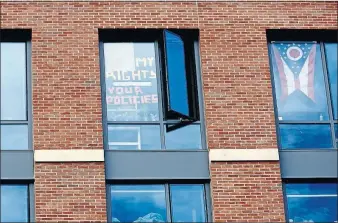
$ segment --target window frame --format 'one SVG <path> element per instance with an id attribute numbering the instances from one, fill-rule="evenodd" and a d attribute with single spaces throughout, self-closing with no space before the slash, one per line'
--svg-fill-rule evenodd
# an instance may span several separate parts
<path id="1" fill-rule="evenodd" d="M 35 204 L 34 177 L 33 140 L 33 134 L 32 130 L 33 126 L 32 113 L 32 72 L 32 42 L 31 44 L 32 33 L 32 29 L 0 29 L 0 42 L 18 42 L 25 43 L 26 53 L 26 108 L 27 120 L 23 121 L 4 120 L 0 120 L 0 125 L 14 125 L 18 124 L 27 125 L 28 129 L 28 147 L 24 150 L 6 150 L 0 148 L 1 166 L 1 172 L 0 185 L 6 185 L 14 184 L 19 185 L 26 185 L 28 189 L 28 222 L 35 222 Z"/>
<path id="2" fill-rule="evenodd" d="M 33 137 L 32 128 L 33 124 L 32 117 L 32 70 L 31 65 L 32 61 L 31 54 L 32 49 L 31 46 L 31 39 L 26 36 L 28 32 L 26 31 L 16 31 L 0 30 L 2 36 L 0 42 L 9 43 L 11 42 L 16 43 L 25 43 L 26 71 L 26 110 L 27 120 L 0 120 L 0 126 L 11 125 L 23 125 L 27 126 L 28 130 L 28 141 L 27 150 L 33 150 Z M 16 149 L 12 150 L 0 149 L 2 151 L 17 151 Z M 17 36 L 22 34 L 21 38 Z M 22 151 L 24 150 L 19 150 Z"/>
<path id="3" fill-rule="evenodd" d="M 334 124 L 338 122 L 337 120 L 334 120 L 332 106 L 331 102 L 330 85 L 328 82 L 329 77 L 326 62 L 324 43 L 337 43 L 337 30 L 314 30 L 292 29 L 266 29 L 267 41 L 267 48 L 271 85 L 275 121 L 277 145 L 279 153 L 282 183 L 282 188 L 284 208 L 286 221 L 287 223 L 289 218 L 286 188 L 286 184 L 291 183 L 334 183 L 337 177 L 337 173 L 332 166 L 337 166 L 337 153 L 338 155 L 337 144 L 338 140 L 334 136 Z M 272 56 L 271 43 L 276 42 L 307 42 L 310 41 L 320 42 L 320 52 L 322 59 L 324 85 L 327 98 L 329 120 L 320 122 L 306 121 L 290 121 L 284 124 L 330 124 L 332 142 L 335 147 L 328 149 L 322 149 L 318 148 L 314 149 L 281 149 L 281 143 L 279 127 L 280 122 L 278 118 L 278 113 L 275 83 L 272 65 Z M 314 164 L 316 167 L 316 173 L 310 172 Z"/>
<path id="4" fill-rule="evenodd" d="M 116 180 L 112 181 L 107 181 L 106 186 L 106 190 L 107 212 L 107 222 L 112 222 L 112 214 L 111 191 L 111 186 L 116 185 L 122 186 L 125 185 L 164 185 L 165 190 L 166 216 L 167 217 L 166 222 L 172 222 L 172 215 L 170 185 L 174 184 L 175 185 L 203 185 L 204 189 L 203 194 L 205 204 L 204 207 L 206 219 L 205 218 L 206 222 L 210 222 L 213 220 L 212 211 L 212 202 L 210 194 L 211 190 L 210 181 L 198 180 L 191 181 L 189 180 L 145 180 Z"/>
<path id="5" fill-rule="evenodd" d="M 321 150 L 319 151 L 332 150 L 337 150 L 337 145 L 338 139 L 336 139 L 334 125 L 338 123 L 338 120 L 335 120 L 333 116 L 332 100 L 330 91 L 330 87 L 325 50 L 324 43 L 331 43 L 331 41 L 321 41 L 323 40 L 316 41 L 312 41 L 319 45 L 320 49 L 320 54 L 322 61 L 323 74 L 325 94 L 326 94 L 327 106 L 329 119 L 320 121 L 301 121 L 303 120 L 295 121 L 279 120 L 278 116 L 278 112 L 276 92 L 275 79 L 273 70 L 272 65 L 273 67 L 272 59 L 273 55 L 272 54 L 272 43 L 292 43 L 303 42 L 307 40 L 302 41 L 298 40 L 295 37 L 295 41 L 288 40 L 284 41 L 280 40 L 276 41 L 268 41 L 268 52 L 270 72 L 272 87 L 273 102 L 274 108 L 274 112 L 276 127 L 277 143 L 279 151 L 299 151 L 297 150 L 306 151 L 316 151 Z M 280 125 L 284 124 L 295 125 L 305 124 L 312 125 L 310 124 L 329 125 L 330 127 L 331 138 L 332 144 L 332 148 L 317 148 L 313 149 L 309 148 L 282 148 L 280 129 Z M 311 41 L 310 39 L 306 41 Z"/>
<path id="6" fill-rule="evenodd" d="M 154 150 L 142 149 L 138 151 L 167 151 L 165 144 L 165 133 L 191 124 L 200 126 L 201 145 L 201 149 L 168 149 L 171 151 L 203 151 L 207 150 L 206 132 L 205 127 L 204 110 L 203 106 L 204 102 L 202 91 L 202 82 L 200 62 L 199 35 L 198 30 L 166 29 L 178 33 L 182 32 L 184 36 L 194 32 L 197 38 L 191 40 L 192 42 L 193 48 L 189 54 L 190 65 L 192 60 L 196 67 L 194 72 L 192 73 L 196 83 L 195 96 L 197 107 L 196 109 L 198 114 L 199 120 L 195 121 L 189 120 L 182 120 L 178 119 L 174 120 L 167 119 L 168 115 L 165 108 L 167 108 L 165 84 L 166 65 L 164 60 L 163 37 L 163 33 L 165 29 L 120 29 L 116 30 L 110 29 L 99 29 L 99 52 L 101 96 L 102 112 L 103 134 L 104 150 L 109 150 L 108 131 L 108 125 L 160 125 L 160 134 L 161 148 Z M 107 114 L 106 91 L 105 69 L 104 48 L 104 43 L 117 43 L 120 42 L 147 42 L 154 43 L 157 78 L 157 86 L 159 121 L 108 121 Z M 167 127 L 168 124 L 174 124 L 174 128 Z M 187 55 L 186 48 L 185 49 L 185 57 Z M 126 151 L 118 149 L 117 151 Z"/>

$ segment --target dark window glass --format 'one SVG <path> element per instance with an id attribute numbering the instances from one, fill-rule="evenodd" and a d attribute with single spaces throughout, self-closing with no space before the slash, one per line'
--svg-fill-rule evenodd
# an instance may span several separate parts
<path id="1" fill-rule="evenodd" d="M 189 109 L 188 93 L 186 71 L 185 60 L 184 43 L 180 36 L 173 33 L 169 31 L 165 31 L 165 45 L 167 73 L 168 89 L 169 111 L 172 111 L 184 116 L 188 117 L 190 116 Z"/>
<path id="2" fill-rule="evenodd" d="M 329 125 L 319 125 L 297 124 L 279 124 L 280 132 L 280 137 L 281 145 L 282 149 L 305 149 L 326 148 L 333 148 L 331 134 L 331 130 Z"/>
<path id="3" fill-rule="evenodd" d="M 112 222 L 167 222 L 166 213 L 165 189 L 164 185 L 127 185 L 123 186 L 117 185 L 113 185 L 111 188 L 111 198 L 112 218 Z"/>
<path id="4" fill-rule="evenodd" d="M 206 212 L 204 194 L 204 185 L 170 185 L 171 195 L 171 206 L 172 222 L 206 222 Z"/>
<path id="5" fill-rule="evenodd" d="M 271 44 L 271 56 L 273 73 L 279 120 L 307 120 L 316 121 L 329 119 L 328 112 L 327 99 L 325 89 L 322 61 L 320 50 L 320 45 L 310 42 L 308 43 L 275 43 Z"/>
<path id="6" fill-rule="evenodd" d="M 25 150 L 29 148 L 28 143 L 28 126 L 26 125 L 0 125 L 1 150 Z"/>
<path id="7" fill-rule="evenodd" d="M 337 74 L 338 74 L 337 65 L 337 60 L 338 60 L 337 56 L 338 48 L 338 44 L 336 43 L 329 43 L 325 44 L 325 49 L 326 59 L 329 77 L 330 87 L 331 97 L 333 109 L 334 118 L 338 120 L 338 110 L 337 105 L 338 101 Z"/>
<path id="8" fill-rule="evenodd" d="M 166 132 L 165 139 L 166 149 L 200 149 L 202 148 L 201 141 L 201 136 L 200 125 L 190 125 L 168 132 Z"/>
<path id="9" fill-rule="evenodd" d="M 1 56 L 0 54 L 1 62 L 0 66 L 1 70 L 1 81 L 0 79 L 1 87 L 0 97 L 1 105 L 1 110 L 0 112 L 1 116 L 1 120 L 27 120 L 27 109 L 26 105 L 27 101 L 26 88 L 26 47 L 25 43 L 9 43 L 1 43 Z"/>
<path id="10" fill-rule="evenodd" d="M 1 185 L 1 209 L 0 216 L 1 222 L 28 222 L 28 186 L 24 185 Z"/>
<path id="11" fill-rule="evenodd" d="M 337 183 L 317 183 L 315 184 L 287 184 L 286 189 L 288 216 L 289 222 L 333 222 L 338 220 L 337 193 Z"/>
<path id="12" fill-rule="evenodd" d="M 160 129 L 159 125 L 112 125 L 108 127 L 108 131 L 109 149 L 132 150 L 156 150 L 161 149 L 160 134 Z"/>
<path id="13" fill-rule="evenodd" d="M 107 115 L 108 121 L 159 121 L 158 106 L 157 79 L 156 69 L 155 52 L 154 43 L 104 43 L 104 50 L 106 89 Z"/>

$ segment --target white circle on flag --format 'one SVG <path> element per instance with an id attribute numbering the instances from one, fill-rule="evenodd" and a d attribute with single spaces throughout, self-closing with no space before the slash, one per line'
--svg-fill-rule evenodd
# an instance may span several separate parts
<path id="1" fill-rule="evenodd" d="M 302 58 L 303 54 L 303 51 L 301 50 L 302 49 L 296 46 L 292 46 L 288 48 L 287 51 L 287 56 L 290 60 L 295 61 L 300 60 L 298 59 Z"/>

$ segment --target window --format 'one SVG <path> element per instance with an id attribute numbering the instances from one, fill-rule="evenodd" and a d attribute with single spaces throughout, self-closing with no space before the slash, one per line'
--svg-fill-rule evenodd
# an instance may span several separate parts
<path id="1" fill-rule="evenodd" d="M 338 222 L 337 192 L 338 188 L 336 167 L 338 162 L 333 158 L 337 156 L 337 56 L 337 30 L 268 30 L 267 35 L 268 39 L 270 63 L 273 89 L 278 142 L 285 199 L 286 218 L 288 222 Z"/>
<path id="2" fill-rule="evenodd" d="M 1 167 L 0 182 L 0 222 L 31 222 L 35 220 L 34 211 L 34 198 L 33 193 L 34 171 L 34 165 L 31 135 L 31 101 L 30 66 L 31 62 L 30 53 L 31 30 L 19 29 L 0 29 L 0 145 Z"/>
<path id="3" fill-rule="evenodd" d="M 197 30 L 119 29 L 117 30 L 100 30 L 100 54 L 103 118 L 107 190 L 108 221 L 117 222 L 207 222 L 211 217 L 211 212 L 208 208 L 210 174 L 208 170 L 209 166 L 205 140 L 205 131 L 202 112 L 201 83 L 199 70 L 198 34 Z M 191 161 L 186 164 L 185 157 L 189 157 Z"/>
<path id="4" fill-rule="evenodd" d="M 158 150 L 162 149 L 173 150 L 194 150 L 205 149 L 203 122 L 200 118 L 201 97 L 198 97 L 200 85 L 198 73 L 198 32 L 191 30 L 111 30 L 103 35 L 100 49 L 101 55 L 102 87 L 104 122 L 106 135 L 105 140 L 106 149 L 115 150 Z"/>
<path id="5" fill-rule="evenodd" d="M 1 48 L 1 82 L 1 107 L 0 115 L 1 117 L 0 127 L 1 137 L 1 150 L 26 150 L 30 148 L 29 141 L 29 125 L 30 118 L 28 106 L 27 83 L 27 42 L 1 42 L 0 50 Z"/>
<path id="6" fill-rule="evenodd" d="M 337 183 L 287 183 L 286 186 L 286 192 L 287 208 L 288 218 L 289 222 L 338 222 L 337 189 Z"/>
<path id="7" fill-rule="evenodd" d="M 109 190 L 111 201 L 111 221 L 114 222 L 207 222 L 205 194 L 205 189 L 203 184 L 152 184 L 154 185 L 145 184 L 141 185 L 111 185 Z"/>
<path id="8" fill-rule="evenodd" d="M 272 74 L 274 89 L 280 146 L 281 149 L 328 149 L 337 148 L 337 140 L 335 137 L 335 125 L 338 123 L 337 118 L 337 43 L 309 42 L 274 42 L 270 43 L 270 57 Z"/>
<path id="9" fill-rule="evenodd" d="M 29 222 L 29 189 L 28 185 L 8 184 L 1 184 L 1 195 L 0 199 L 1 203 L 1 207 L 0 218 L 1 222 Z"/>

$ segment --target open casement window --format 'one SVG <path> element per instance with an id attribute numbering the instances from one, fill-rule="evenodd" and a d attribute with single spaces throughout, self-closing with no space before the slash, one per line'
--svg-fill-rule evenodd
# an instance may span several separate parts
<path id="1" fill-rule="evenodd" d="M 198 106 L 196 98 L 196 90 L 197 88 L 195 78 L 196 77 L 193 60 L 193 55 L 191 55 L 193 46 L 191 44 L 185 36 L 178 33 L 165 30 L 163 32 L 165 52 L 164 56 L 165 58 L 166 73 L 165 77 L 166 103 L 166 119 L 178 119 L 185 122 L 192 122 L 198 120 Z"/>
<path id="2" fill-rule="evenodd" d="M 103 112 L 106 135 L 105 144 L 107 149 L 118 150 L 148 150 L 171 149 L 177 150 L 186 149 L 205 149 L 203 118 L 201 106 L 202 102 L 201 85 L 199 73 L 198 30 L 190 30 L 130 29 L 118 29 L 116 30 L 100 30 L 100 51 L 102 78 Z"/>

